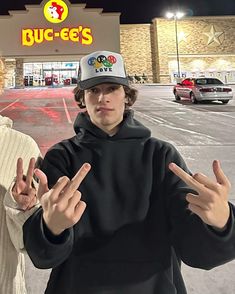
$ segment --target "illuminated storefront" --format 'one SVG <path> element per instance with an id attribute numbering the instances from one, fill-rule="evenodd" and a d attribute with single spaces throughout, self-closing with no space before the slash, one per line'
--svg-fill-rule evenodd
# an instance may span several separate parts
<path id="1" fill-rule="evenodd" d="M 24 73 L 24 86 L 48 86 L 53 85 L 51 86 L 62 85 L 76 85 L 77 81 L 77 74 L 78 70 L 79 62 L 44 62 L 40 63 L 24 63 L 23 67 Z"/>
<path id="2" fill-rule="evenodd" d="M 87 4 L 72 4 L 68 1 L 64 0 L 45 0 L 39 5 L 31 5 L 25 6 L 26 10 L 20 11 L 11 11 L 9 16 L 0 16 L 0 36 L 1 40 L 0 47 L 0 56 L 4 63 L 6 71 L 6 78 L 5 87 L 20 87 L 32 85 L 36 86 L 41 85 L 50 85 L 50 77 L 54 85 L 67 85 L 76 83 L 77 70 L 79 61 L 82 56 L 96 50 L 103 50 L 103 49 L 120 52 L 120 13 L 102 13 L 102 9 L 91 9 L 85 8 Z"/>

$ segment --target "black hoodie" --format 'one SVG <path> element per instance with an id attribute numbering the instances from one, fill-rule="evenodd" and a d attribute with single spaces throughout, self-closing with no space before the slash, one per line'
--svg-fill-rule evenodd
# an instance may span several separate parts
<path id="1" fill-rule="evenodd" d="M 29 255 L 37 268 L 53 268 L 46 292 L 48 294 L 177 294 L 185 294 L 186 292 L 180 271 L 180 259 L 191 266 L 208 269 L 224 263 L 234 258 L 235 235 L 233 214 L 231 214 L 227 230 L 221 235 L 216 233 L 188 210 L 185 195 L 191 190 L 168 169 L 168 163 L 174 162 L 188 172 L 185 163 L 175 148 L 170 144 L 150 137 L 150 131 L 140 123 L 133 118 L 133 112 L 127 111 L 119 130 L 114 136 L 110 136 L 92 124 L 86 112 L 79 114 L 75 123 L 76 136 L 55 145 L 46 154 L 42 169 L 47 174 L 50 188 L 54 185 L 58 178 L 65 175 L 72 178 L 84 162 L 91 163 L 91 169 L 79 188 L 82 194 L 82 200 L 86 202 L 87 207 L 80 221 L 70 229 L 66 230 L 58 238 L 52 235 L 43 222 L 41 209 L 28 219 L 24 226 L 24 242 Z"/>

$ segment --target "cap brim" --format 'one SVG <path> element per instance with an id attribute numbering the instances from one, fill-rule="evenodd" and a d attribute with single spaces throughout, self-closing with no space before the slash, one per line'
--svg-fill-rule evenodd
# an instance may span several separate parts
<path id="1" fill-rule="evenodd" d="M 128 82 L 127 78 L 116 77 L 110 76 L 99 76 L 101 77 L 97 77 L 85 80 L 86 81 L 79 81 L 78 83 L 78 87 L 79 85 L 80 89 L 85 90 L 98 85 L 100 84 L 107 83 L 111 83 L 118 84 L 122 85 L 129 86 L 129 82 Z"/>

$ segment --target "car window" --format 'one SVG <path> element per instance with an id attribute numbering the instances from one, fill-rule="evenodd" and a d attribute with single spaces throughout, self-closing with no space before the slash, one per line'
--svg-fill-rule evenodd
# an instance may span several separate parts
<path id="1" fill-rule="evenodd" d="M 186 79 L 182 81 L 182 85 L 187 86 L 192 86 L 193 84 L 192 80 L 188 79 Z"/>
<path id="2" fill-rule="evenodd" d="M 199 79 L 196 79 L 196 84 L 199 85 L 211 85 L 218 84 L 216 85 L 220 84 L 223 84 L 223 82 L 218 79 L 214 78 L 203 78 Z"/>

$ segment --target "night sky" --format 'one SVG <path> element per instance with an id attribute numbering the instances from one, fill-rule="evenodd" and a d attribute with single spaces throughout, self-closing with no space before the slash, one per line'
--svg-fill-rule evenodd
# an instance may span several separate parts
<path id="1" fill-rule="evenodd" d="M 105 12 L 121 12 L 120 23 L 151 23 L 151 20 L 155 17 L 159 17 L 164 16 L 166 11 L 180 9 L 184 11 L 189 16 L 224 15 L 235 15 L 235 0 L 195 0 L 191 1 L 183 0 L 175 1 L 177 0 L 146 0 L 142 1 L 138 0 L 90 0 L 84 1 L 74 0 L 70 0 L 71 3 L 86 3 L 88 8 L 103 8 Z M 6 15 L 9 10 L 13 10 L 24 9 L 24 5 L 31 4 L 39 4 L 43 1 L 37 0 L 0 0 L 0 15 Z"/>

